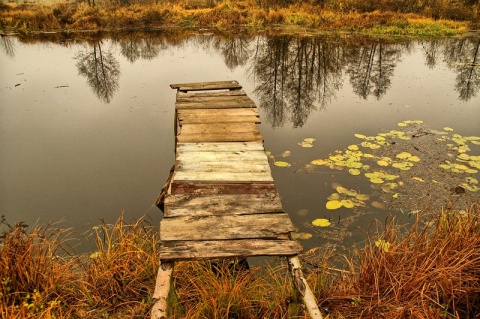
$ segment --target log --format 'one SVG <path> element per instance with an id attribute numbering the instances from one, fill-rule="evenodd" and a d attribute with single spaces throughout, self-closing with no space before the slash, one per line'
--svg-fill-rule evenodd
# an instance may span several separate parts
<path id="1" fill-rule="evenodd" d="M 289 262 L 289 267 L 293 280 L 294 284 L 296 288 L 302 296 L 305 305 L 309 314 L 312 319 L 323 319 L 322 315 L 318 307 L 315 296 L 309 287 L 307 282 L 303 274 L 300 261 L 297 256 L 293 256 L 288 258 Z"/>
<path id="2" fill-rule="evenodd" d="M 168 297 L 172 283 L 173 263 L 168 262 L 166 263 L 160 263 L 159 270 L 157 274 L 156 283 L 154 293 L 152 297 L 154 301 L 151 311 L 151 319 L 167 319 L 167 309 Z"/>

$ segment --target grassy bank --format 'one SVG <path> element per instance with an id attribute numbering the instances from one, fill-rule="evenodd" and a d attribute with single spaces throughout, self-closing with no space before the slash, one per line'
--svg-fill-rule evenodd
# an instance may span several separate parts
<path id="1" fill-rule="evenodd" d="M 322 309 L 329 312 L 329 318 L 477 318 L 480 313 L 480 206 L 475 205 L 466 211 L 441 213 L 438 218 L 426 224 L 419 221 L 408 229 L 402 229 L 390 220 L 378 231 L 373 232 L 366 240 L 366 245 L 349 255 L 338 256 L 329 250 L 316 249 L 306 253 L 303 257 L 307 278 Z M 3 222 L 4 232 L 0 240 L 0 313 L 2 318 L 128 318 L 149 316 L 158 265 L 157 252 L 159 238 L 155 228 L 141 220 L 128 224 L 121 218 L 113 225 L 100 225 L 92 230 L 98 250 L 89 255 L 68 254 L 69 231 L 47 227 L 30 229 L 21 224 L 10 226 Z M 302 311 L 294 308 L 294 297 L 285 263 L 280 261 L 252 269 L 231 272 L 231 262 L 178 262 L 174 273 L 176 290 L 180 305 L 174 308 L 170 318 L 285 318 L 294 311 L 301 318 L 306 318 Z M 339 270 L 339 264 L 347 265 Z"/>
<path id="2" fill-rule="evenodd" d="M 159 2 L 155 4 L 134 4 L 123 6 L 113 5 L 93 6 L 86 3 L 18 5 L 4 5 L 0 13 L 0 25 L 3 31 L 41 31 L 130 30 L 144 30 L 177 27 L 188 29 L 209 28 L 224 30 L 244 29 L 254 31 L 280 27 L 285 28 L 296 27 L 296 31 L 322 32 L 326 31 L 423 36 L 443 36 L 464 33 L 471 27 L 475 27 L 472 22 L 441 19 L 433 19 L 427 16 L 412 13 L 394 12 L 382 10 L 362 11 L 353 8 L 349 10 L 330 8 L 313 3 L 294 3 L 282 6 L 270 6 L 260 5 L 262 1 L 243 0 L 245 1 L 223 1 L 197 8 L 187 2 L 183 3 L 171 2 Z"/>

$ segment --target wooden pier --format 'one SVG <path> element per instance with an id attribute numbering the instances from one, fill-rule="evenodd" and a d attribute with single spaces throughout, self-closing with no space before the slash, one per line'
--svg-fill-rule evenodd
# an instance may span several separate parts
<path id="1" fill-rule="evenodd" d="M 260 122 L 257 107 L 235 80 L 218 82 L 171 84 L 172 88 L 177 90 L 175 109 L 176 160 L 172 173 L 156 205 L 163 206 L 164 215 L 160 225 L 160 265 L 154 297 L 157 301 L 152 310 L 152 318 L 166 318 L 167 297 L 171 284 L 171 278 L 174 261 L 228 258 L 244 258 L 254 256 L 288 256 L 297 288 L 305 298 L 307 308 L 312 318 L 322 318 L 312 295 L 303 277 L 297 256 L 302 250 L 301 244 L 291 239 L 290 234 L 294 228 L 288 215 L 284 211 L 272 177 L 262 138 L 257 126 Z"/>

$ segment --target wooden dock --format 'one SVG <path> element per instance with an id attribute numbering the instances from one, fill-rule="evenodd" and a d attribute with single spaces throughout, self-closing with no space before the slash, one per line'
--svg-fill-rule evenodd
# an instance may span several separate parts
<path id="1" fill-rule="evenodd" d="M 260 122 L 257 107 L 236 81 L 176 84 L 170 86 L 177 91 L 175 107 L 176 159 L 172 173 L 157 204 L 163 205 L 164 215 L 160 225 L 160 266 L 154 298 L 158 301 L 152 310 L 152 317 L 164 318 L 166 310 L 166 299 L 170 286 L 171 275 L 174 261 L 261 256 L 287 256 L 294 265 L 299 261 L 294 257 L 302 251 L 301 243 L 291 239 L 290 233 L 295 230 L 289 216 L 284 211 L 272 177 L 262 138 L 257 126 Z M 300 286 L 305 284 L 299 263 L 292 273 Z M 312 311 L 321 316 L 315 303 Z"/>

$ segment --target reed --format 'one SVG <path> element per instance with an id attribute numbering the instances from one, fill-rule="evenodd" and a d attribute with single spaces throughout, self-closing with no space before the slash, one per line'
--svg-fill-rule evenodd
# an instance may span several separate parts
<path id="1" fill-rule="evenodd" d="M 420 215 L 411 226 L 401 227 L 390 217 L 384 225 L 375 224 L 363 247 L 355 249 L 351 255 L 337 254 L 331 249 L 314 249 L 303 256 L 304 272 L 322 310 L 330 319 L 343 318 L 479 318 L 480 311 L 480 205 L 476 204 L 461 212 L 443 211 L 427 223 Z M 69 252 L 70 231 L 56 228 L 52 225 L 30 229 L 21 223 L 11 226 L 3 219 L 2 224 L 5 229 L 0 239 L 0 318 L 119 318 L 148 317 L 159 263 L 158 256 L 159 235 L 157 229 L 142 218 L 127 223 L 121 215 L 114 224 L 102 224 L 92 229 L 92 237 L 96 243 L 96 251 L 88 255 L 74 255 Z M 297 306 L 298 299 L 294 292 L 285 260 L 273 259 L 276 263 L 266 263 L 251 269 L 246 269 L 236 262 L 229 260 L 179 262 L 175 264 L 174 280 L 176 295 L 169 318 L 306 318 L 306 314 Z"/>

